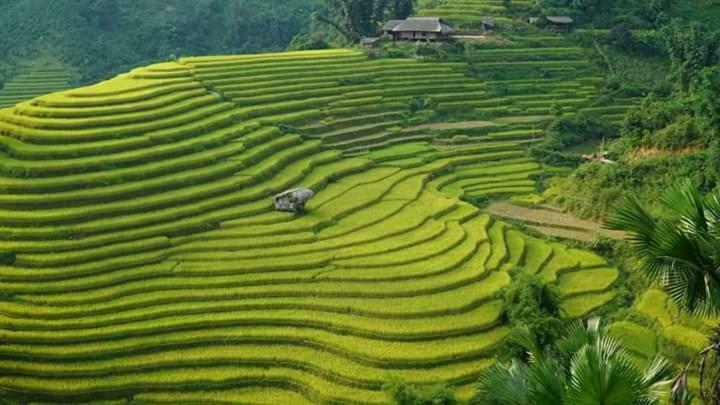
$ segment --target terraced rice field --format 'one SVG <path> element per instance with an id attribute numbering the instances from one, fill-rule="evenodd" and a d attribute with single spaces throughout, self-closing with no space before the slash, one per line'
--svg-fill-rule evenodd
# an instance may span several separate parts
<path id="1" fill-rule="evenodd" d="M 620 240 L 627 236 L 624 232 L 605 229 L 601 223 L 577 218 L 570 214 L 553 207 L 541 205 L 536 207 L 527 207 L 504 201 L 497 201 L 487 207 L 487 211 L 493 215 L 503 218 L 522 222 L 531 228 L 547 236 L 556 237 L 587 242 L 591 242 L 596 239 L 598 235 Z"/>
<path id="2" fill-rule="evenodd" d="M 411 95 L 429 95 L 441 105 L 495 103 L 487 82 L 464 76 L 459 64 L 369 59 L 351 49 L 260 55 L 192 58 L 141 68 L 94 86 L 52 94 L 0 111 L 0 244 L 17 255 L 14 266 L 0 266 L 0 388 L 9 396 L 49 402 L 135 399 L 140 403 L 388 403 L 380 387 L 393 374 L 417 384 L 447 382 L 467 398 L 479 373 L 493 363 L 494 350 L 508 337 L 497 293 L 511 282 L 511 270 L 536 273 L 560 289 L 567 317 L 581 317 L 612 299 L 618 272 L 598 256 L 533 238 L 459 200 L 458 196 L 504 196 L 525 193 L 534 186 L 528 176 L 543 169 L 526 156 L 526 146 L 538 138 L 526 124 L 547 109 L 523 96 L 507 96 L 496 104 L 520 103 L 491 123 L 453 124 L 443 128 L 408 124 L 400 118 Z M 318 192 L 303 216 L 272 211 L 271 195 L 295 186 L 309 186 Z M 540 101 L 562 80 L 565 92 L 591 85 L 595 78 L 571 78 L 567 70 L 562 78 L 532 81 Z M 469 144 L 450 146 L 431 142 L 445 131 L 463 131 L 473 138 Z M 589 88 L 578 98 L 592 98 Z"/>
<path id="3" fill-rule="evenodd" d="M 60 67 L 49 66 L 45 67 L 39 67 L 28 70 L 6 82 L 0 90 L 0 108 L 9 107 L 21 102 L 46 94 L 67 89 L 71 87 L 70 83 L 72 79 L 71 75 L 68 71 Z"/>
<path id="4" fill-rule="evenodd" d="M 484 17 L 494 17 L 498 23 L 509 23 L 511 19 L 502 17 L 506 10 L 501 0 L 421 0 L 419 14 L 425 16 L 436 16 L 441 17 L 451 22 L 456 26 L 461 26 L 480 27 Z M 534 3 L 530 0 L 513 0 L 512 4 L 515 9 L 525 8 L 529 10 Z"/>

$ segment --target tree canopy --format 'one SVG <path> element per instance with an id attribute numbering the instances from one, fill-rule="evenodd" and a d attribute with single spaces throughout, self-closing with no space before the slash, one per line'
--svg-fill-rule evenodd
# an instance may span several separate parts
<path id="1" fill-rule="evenodd" d="M 130 69 L 136 66 L 169 59 L 174 56 L 255 52 L 285 49 L 295 35 L 306 29 L 311 14 L 322 7 L 320 0 L 138 0 L 131 1 L 112 0 L 5 0 L 0 15 L 0 24 L 3 28 L 3 34 L 0 38 L 0 55 L 6 55 L 0 62 L 22 64 L 36 58 L 51 57 L 78 71 L 81 84 L 96 81 Z"/>
<path id="2" fill-rule="evenodd" d="M 404 19 L 411 15 L 414 11 L 416 0 L 326 0 L 326 4 L 332 17 L 326 17 L 319 14 L 315 16 L 336 29 L 349 41 L 357 41 L 363 36 L 371 36 L 376 34 L 380 26 L 389 19 Z"/>

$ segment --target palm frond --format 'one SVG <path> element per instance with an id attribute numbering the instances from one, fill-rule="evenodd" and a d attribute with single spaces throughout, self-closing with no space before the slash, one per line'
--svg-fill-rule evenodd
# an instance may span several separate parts
<path id="1" fill-rule="evenodd" d="M 661 198 L 661 203 L 670 210 L 679 216 L 681 224 L 686 231 L 691 233 L 706 232 L 707 226 L 704 203 L 703 197 L 695 186 L 691 181 L 686 179 L 678 183 L 666 191 Z"/>
<path id="2" fill-rule="evenodd" d="M 525 327 L 519 327 L 514 329 L 510 336 L 510 341 L 524 348 L 530 355 L 532 361 L 540 361 L 544 359 L 544 355 L 541 348 L 531 330 Z"/>
<path id="3" fill-rule="evenodd" d="M 638 245 L 644 245 L 647 241 L 652 239 L 656 224 L 656 220 L 652 216 L 642 205 L 637 198 L 631 197 L 624 197 L 616 206 L 606 221 L 606 226 L 610 229 L 626 231 L 631 234 L 630 239 Z"/>
<path id="4" fill-rule="evenodd" d="M 585 326 L 582 321 L 577 321 L 568 326 L 565 332 L 565 336 L 557 341 L 555 346 L 559 354 L 567 364 L 577 350 L 588 344 L 589 340 Z"/>
<path id="5" fill-rule="evenodd" d="M 612 405 L 620 405 L 633 404 L 640 395 L 637 388 L 641 373 L 633 366 L 627 353 L 617 341 L 607 336 L 601 336 L 595 343 L 584 347 L 573 356 L 570 372 L 570 381 L 566 402 L 579 405 L 595 405 L 599 404 Z"/>
<path id="6" fill-rule="evenodd" d="M 720 314 L 720 194 L 704 199 L 692 182 L 684 181 L 671 188 L 661 197 L 661 203 L 675 213 L 675 218 L 657 220 L 653 219 L 648 210 L 639 203 L 637 199 L 627 198 L 620 203 L 616 211 L 608 221 L 610 227 L 630 232 L 634 255 L 639 259 L 640 267 L 651 280 L 662 284 L 679 307 L 689 312 L 703 316 Z"/>
<path id="7" fill-rule="evenodd" d="M 662 400 L 668 398 L 670 392 L 672 381 L 672 367 L 666 359 L 657 355 L 644 370 L 641 381 L 641 387 L 643 394 L 643 403 L 657 403 Z"/>
<path id="8" fill-rule="evenodd" d="M 717 195 L 712 195 L 707 197 L 705 201 L 705 207 L 706 217 L 708 225 L 708 232 L 711 237 L 715 240 L 720 239 L 720 197 Z"/>
<path id="9" fill-rule="evenodd" d="M 539 405 L 555 405 L 562 404 L 565 391 L 565 375 L 561 366 L 556 361 L 541 361 L 530 366 L 527 371 L 527 377 L 531 403 Z"/>
<path id="10" fill-rule="evenodd" d="M 518 361 L 514 360 L 511 364 L 507 365 L 497 364 L 481 374 L 477 388 L 474 396 L 470 402 L 473 405 L 530 405 L 528 389 L 525 378 L 527 366 Z"/>

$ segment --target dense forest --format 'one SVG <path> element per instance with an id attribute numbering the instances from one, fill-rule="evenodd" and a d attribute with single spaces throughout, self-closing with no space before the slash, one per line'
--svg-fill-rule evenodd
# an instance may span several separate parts
<path id="1" fill-rule="evenodd" d="M 78 83 L 86 83 L 106 78 L 140 65 L 184 55 L 222 54 L 280 50 L 285 49 L 291 39 L 307 25 L 311 14 L 319 5 L 313 0 L 36 0 L 2 0 L 0 4 L 0 24 L 3 28 L 3 34 L 0 38 L 0 77 L 11 74 L 15 68 L 39 60 L 51 59 L 60 62 L 77 73 Z"/>

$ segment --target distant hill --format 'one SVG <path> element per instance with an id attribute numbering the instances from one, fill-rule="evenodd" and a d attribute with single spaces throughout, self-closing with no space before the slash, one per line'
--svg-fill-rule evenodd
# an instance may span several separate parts
<path id="1" fill-rule="evenodd" d="M 0 0 L 0 24 L 3 28 L 3 34 L 0 38 L 0 79 L 11 77 L 24 71 L 21 67 L 37 59 L 52 58 L 60 61 L 72 70 L 77 71 L 77 83 L 82 84 L 108 78 L 136 66 L 183 55 L 232 54 L 284 49 L 294 36 L 307 25 L 310 15 L 321 0 L 134 0 L 130 2 L 117 0 Z"/>

